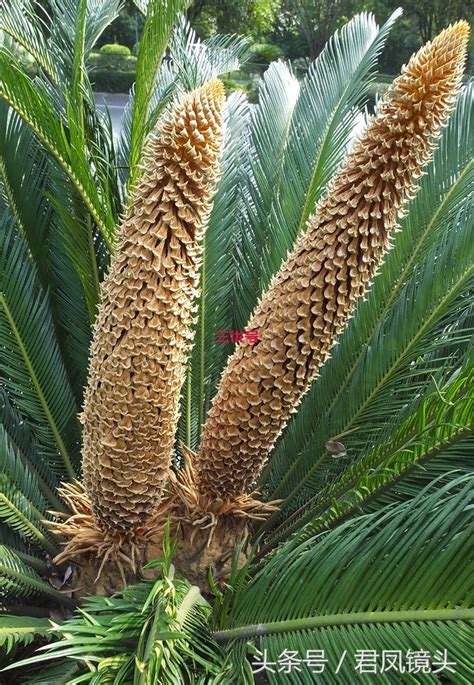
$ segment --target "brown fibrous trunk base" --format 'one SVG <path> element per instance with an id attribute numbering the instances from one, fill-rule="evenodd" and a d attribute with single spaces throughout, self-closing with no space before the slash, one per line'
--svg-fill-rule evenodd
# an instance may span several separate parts
<path id="1" fill-rule="evenodd" d="M 187 579 L 190 583 L 199 586 L 203 595 L 210 594 L 209 573 L 214 578 L 218 586 L 224 584 L 230 573 L 234 556 L 239 545 L 245 538 L 248 532 L 248 522 L 244 519 L 231 516 L 220 517 L 212 529 L 199 528 L 183 522 L 171 529 L 172 536 L 176 542 L 176 547 L 172 562 L 175 569 L 175 576 Z M 128 585 L 144 580 L 155 580 L 160 574 L 160 567 L 145 569 L 146 562 L 163 559 L 162 536 L 158 536 L 139 549 L 134 569 L 129 565 L 117 563 L 117 559 L 112 556 L 103 564 L 102 559 L 93 554 L 85 554 L 74 559 L 74 594 L 78 597 L 89 595 L 100 595 L 109 596 L 124 589 Z M 238 569 L 246 562 L 245 552 L 241 550 L 236 561 Z"/>
<path id="2" fill-rule="evenodd" d="M 63 549 L 54 559 L 57 565 L 69 560 L 75 563 L 74 585 L 76 596 L 87 594 L 110 595 L 139 580 L 156 578 L 160 572 L 159 568 L 149 569 L 144 568 L 148 562 L 163 558 L 163 536 L 169 522 L 171 539 L 177 543 L 172 560 L 176 574 L 199 586 L 203 594 L 210 592 L 209 572 L 218 584 L 225 581 L 230 572 L 237 549 L 247 536 L 251 520 L 262 520 L 277 509 L 280 501 L 261 502 L 257 492 L 237 495 L 232 500 L 222 501 L 215 498 L 210 501 L 200 495 L 194 464 L 194 452 L 181 445 L 185 462 L 182 468 L 170 472 L 164 496 L 152 515 L 141 525 L 127 531 L 107 530 L 103 528 L 94 513 L 90 499 L 81 482 L 63 484 L 58 491 L 72 513 L 51 512 L 58 520 L 45 522 L 51 530 L 66 540 Z M 241 549 L 236 560 L 237 567 L 241 567 L 247 558 Z"/>

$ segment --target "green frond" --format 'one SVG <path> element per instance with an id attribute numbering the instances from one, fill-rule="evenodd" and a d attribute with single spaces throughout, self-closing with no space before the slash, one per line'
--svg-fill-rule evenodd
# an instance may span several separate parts
<path id="1" fill-rule="evenodd" d="M 75 602 L 65 595 L 56 590 L 45 581 L 34 571 L 30 568 L 15 554 L 3 546 L 0 546 L 0 603 L 3 604 L 12 599 L 16 601 L 20 599 L 28 599 L 43 596 L 54 600 L 60 603 L 69 606 L 75 606 Z"/>
<path id="2" fill-rule="evenodd" d="M 44 197 L 47 174 L 47 159 L 42 155 L 40 146 L 36 142 L 32 133 L 17 114 L 4 102 L 0 100 L 0 182 L 6 205 L 15 218 L 17 225 L 27 240 L 29 249 L 37 266 L 39 278 L 44 289 L 48 286 L 48 264 L 49 260 L 47 252 L 49 226 L 52 219 L 52 212 Z M 25 203 L 25 195 L 30 200 Z"/>
<path id="3" fill-rule="evenodd" d="M 455 663 L 455 674 L 443 673 L 449 682 L 469 684 L 472 676 L 469 657 L 467 621 L 474 619 L 474 610 L 469 608 L 470 569 L 465 557 L 470 534 L 470 508 L 472 504 L 472 476 L 462 476 L 442 486 L 434 482 L 411 500 L 341 524 L 337 529 L 302 542 L 295 537 L 266 560 L 265 567 L 256 573 L 239 593 L 228 615 L 220 617 L 220 628 L 215 634 L 216 640 L 229 643 L 229 650 L 242 641 L 250 643 L 277 660 L 284 650 L 294 650 L 304 658 L 308 649 L 322 649 L 328 661 L 323 682 L 338 684 L 342 682 L 365 682 L 364 677 L 357 674 L 354 662 L 357 650 L 401 650 L 405 658 L 408 650 L 425 649 L 433 655 L 447 651 L 450 661 Z M 299 673 L 285 675 L 285 683 L 314 683 L 312 672 L 307 669 Z M 377 682 L 400 683 L 400 673 L 393 670 L 383 674 L 378 671 Z M 407 674 L 406 682 L 433 683 L 442 681 L 430 674 L 417 673 L 416 679 Z M 339 674 L 333 673 L 344 651 L 348 655 Z M 266 672 L 269 683 L 279 683 L 281 676 Z"/>
<path id="4" fill-rule="evenodd" d="M 42 453 L 32 430 L 19 411 L 11 403 L 4 389 L 0 387 L 0 431 L 2 438 L 8 441 L 16 452 L 19 458 L 27 470 L 36 478 L 38 486 L 44 497 L 55 507 L 60 504 L 54 493 L 58 484 L 58 479 L 54 472 L 50 469 L 44 455 Z"/>
<path id="5" fill-rule="evenodd" d="M 365 503 L 365 510 L 371 512 L 385 506 L 415 497 L 417 493 L 435 479 L 440 483 L 446 482 L 452 477 L 452 473 L 467 474 L 472 473 L 472 456 L 474 449 L 474 435 L 471 433 L 450 445 L 439 454 L 429 455 L 429 459 L 424 462 L 420 468 L 413 468 L 404 473 L 402 478 L 397 481 L 390 487 L 385 490 L 383 488 L 375 494 L 374 498 Z"/>
<path id="6" fill-rule="evenodd" d="M 158 682 L 164 685 L 184 685 L 188 682 L 197 682 L 197 674 L 218 675 L 223 652 L 213 640 L 206 625 L 210 609 L 197 588 L 182 580 L 175 579 L 170 575 L 163 574 L 155 583 L 142 583 L 128 588 L 113 597 L 90 597 L 73 617 L 54 627 L 61 639 L 39 650 L 37 656 L 13 664 L 4 670 L 61 659 L 63 663 L 72 660 L 80 662 L 80 674 L 68 684 L 83 682 L 104 685 L 112 678 L 117 685 L 133 683 L 140 685 L 151 685 Z"/>
<path id="7" fill-rule="evenodd" d="M 12 352 L 2 356 L 0 363 L 0 373 L 8 395 L 27 419 L 50 465 L 61 473 L 68 473 L 73 478 L 78 459 L 78 440 L 77 407 L 56 340 L 48 299 L 39 288 L 35 269 L 30 259 L 21 236 L 15 229 L 7 213 L 3 214 L 0 235 L 0 346 Z"/>
<path id="8" fill-rule="evenodd" d="M 20 452 L 9 439 L 3 428 L 0 424 L 0 518 L 4 524 L 20 535 L 25 542 L 46 550 L 50 553 L 55 553 L 58 549 L 44 524 L 44 519 L 48 517 L 46 511 L 49 506 L 56 504 L 57 499 L 55 495 L 51 493 L 51 500 L 48 504 L 42 493 L 50 494 L 45 484 L 38 476 L 34 464 L 24 463 L 21 458 Z"/>
<path id="9" fill-rule="evenodd" d="M 0 648 L 3 648 L 7 654 L 17 645 L 27 645 L 31 643 L 39 637 L 50 639 L 52 637 L 51 630 L 51 625 L 48 619 L 30 617 L 28 616 L 22 616 L 4 615 L 0 613 Z"/>
<path id="10" fill-rule="evenodd" d="M 37 546 L 42 547 L 51 554 L 55 554 L 58 550 L 56 545 L 52 543 L 48 536 L 48 532 L 42 523 L 43 519 L 42 512 L 37 509 L 28 500 L 14 485 L 8 477 L 2 474 L 0 478 L 0 519 L 8 526 L 18 533 L 21 537 Z"/>
<path id="11" fill-rule="evenodd" d="M 392 499 L 405 478 L 409 478 L 416 472 L 428 470 L 428 475 L 433 477 L 428 464 L 440 454 L 446 454 L 445 468 L 448 472 L 458 466 L 456 460 L 450 463 L 448 450 L 474 433 L 474 365 L 450 378 L 443 387 L 435 386 L 434 390 L 424 398 L 419 407 L 385 440 L 380 441 L 373 449 L 348 463 L 344 457 L 336 458 L 343 461 L 340 474 L 317 494 L 283 522 L 266 540 L 264 549 L 300 529 L 310 520 L 303 535 L 313 535 L 336 525 L 343 520 L 365 510 L 382 494 L 392 492 Z"/>
<path id="12" fill-rule="evenodd" d="M 107 243 L 111 244 L 114 228 L 114 218 L 108 214 L 99 194 L 99 190 L 84 150 L 73 146 L 66 135 L 65 120 L 58 114 L 57 105 L 44 83 L 38 80 L 32 81 L 23 71 L 20 65 L 9 52 L 2 48 L 0 52 L 0 97 L 8 103 L 28 125 L 52 156 L 69 179 L 94 221 L 100 229 Z"/>
<path id="13" fill-rule="evenodd" d="M 92 332 L 92 323 L 95 318 L 95 309 L 91 312 L 85 287 L 91 282 L 90 271 L 94 257 L 88 246 L 88 257 L 84 258 L 84 254 L 78 247 L 82 242 L 77 234 L 77 230 L 81 222 L 79 217 L 75 223 L 71 214 L 63 214 L 62 207 L 57 214 L 50 240 L 50 261 L 49 290 L 56 306 L 52 313 L 57 316 L 57 338 L 62 354 L 73 394 L 78 407 L 82 405 L 83 392 L 86 382 L 90 343 Z M 104 244 L 97 231 L 90 231 L 90 242 L 99 248 Z M 73 230 L 76 231 L 76 251 L 73 250 Z M 65 194 L 64 203 L 68 204 L 70 200 Z M 57 187 L 58 191 L 62 186 L 58 183 Z M 82 266 L 84 270 L 78 273 Z M 96 297 L 94 288 L 93 298 Z"/>
<path id="14" fill-rule="evenodd" d="M 51 310 L 57 332 L 58 341 L 78 403 L 82 402 L 82 393 L 85 382 L 91 326 L 86 305 L 86 298 L 78 273 L 87 273 L 90 269 L 90 263 L 82 257 L 83 250 L 78 250 L 78 226 L 74 223 L 73 236 L 67 241 L 69 235 L 46 195 L 51 192 L 54 181 L 53 163 L 28 127 L 5 102 L 0 102 L 0 187 L 3 193 L 5 205 L 16 220 L 16 225 L 26 240 L 31 257 L 36 267 L 41 286 L 51 294 Z M 68 197 L 68 189 L 63 178 L 56 191 L 63 199 Z M 66 250 L 68 242 L 71 246 Z"/>
<path id="15" fill-rule="evenodd" d="M 45 37 L 45 28 L 39 14 L 35 9 L 34 3 L 29 0 L 23 0 L 19 3 L 15 0 L 6 0 L 0 17 L 0 30 L 5 32 L 19 45 L 29 52 L 43 71 L 54 84 L 58 79 L 57 70 Z"/>
<path id="16" fill-rule="evenodd" d="M 6 547 L 9 551 L 13 553 L 28 566 L 41 574 L 46 573 L 48 568 L 44 555 L 44 549 L 38 546 L 35 547 L 29 542 L 23 538 L 10 526 L 0 521 L 0 545 Z"/>
<path id="17" fill-rule="evenodd" d="M 84 51 L 86 57 L 94 47 L 104 30 L 117 19 L 123 6 L 123 0 L 89 0 L 86 4 L 86 16 L 84 41 L 85 45 Z"/>
<path id="18" fill-rule="evenodd" d="M 144 15 L 146 15 L 147 11 L 147 7 L 149 3 L 150 0 L 132 0 L 133 3 L 140 12 Z"/>
<path id="19" fill-rule="evenodd" d="M 78 56 L 78 47 L 86 59 L 104 29 L 117 17 L 122 4 L 121 0 L 88 0 L 85 9 L 82 0 L 48 0 L 48 10 L 38 7 L 38 13 L 42 12 L 43 22 L 47 24 L 49 37 L 48 47 L 60 75 L 60 82 L 62 86 L 68 86 L 74 82 L 74 66 Z M 82 36 L 79 47 L 77 41 L 78 35 Z"/>
<path id="20" fill-rule="evenodd" d="M 262 480 L 266 485 L 270 497 L 293 497 L 294 488 L 304 487 L 314 473 L 313 495 L 321 486 L 318 476 L 326 472 L 319 466 L 329 463 L 324 446 L 329 439 L 341 439 L 347 447 L 369 447 L 383 426 L 405 419 L 400 411 L 419 399 L 437 374 L 446 375 L 468 352 L 467 339 L 472 328 L 467 299 L 473 246 L 466 242 L 469 229 L 473 172 L 472 100 L 474 89 L 470 87 L 463 93 L 419 192 L 402 223 L 402 228 L 365 301 L 361 303 L 326 364 L 276 448 Z M 454 260 L 461 256 L 459 268 L 446 260 L 449 253 Z"/>
<path id="21" fill-rule="evenodd" d="M 222 74 L 238 70 L 248 57 L 248 46 L 249 40 L 240 36 L 215 34 L 202 42 L 183 14 L 177 18 L 170 42 L 169 49 L 172 62 L 171 69 L 175 76 L 176 81 L 186 90 L 191 90 Z"/>
<path id="22" fill-rule="evenodd" d="M 149 0 L 146 17 L 137 58 L 137 66 L 131 127 L 130 158 L 129 162 L 130 170 L 130 181 L 132 185 L 138 170 L 138 165 L 146 136 L 149 132 L 148 121 L 150 110 L 150 103 L 153 93 L 158 72 L 178 13 L 186 10 L 190 0 L 168 0 L 164 3 L 160 0 Z"/>
<path id="23" fill-rule="evenodd" d="M 34 472 L 23 463 L 19 455 L 19 451 L 10 441 L 2 426 L 0 424 L 0 479 L 7 479 L 20 492 L 21 492 L 38 511 L 44 511 L 47 505 L 39 487 L 38 480 Z"/>

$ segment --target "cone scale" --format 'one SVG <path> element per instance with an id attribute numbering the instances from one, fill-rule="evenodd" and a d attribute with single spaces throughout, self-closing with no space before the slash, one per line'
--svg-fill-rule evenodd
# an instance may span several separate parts
<path id="1" fill-rule="evenodd" d="M 358 301 L 366 292 L 397 228 L 396 220 L 404 204 L 412 198 L 424 164 L 430 159 L 435 139 L 448 119 L 461 83 L 468 33 L 468 23 L 461 21 L 445 30 L 416 54 L 393 84 L 364 133 L 354 144 L 343 166 L 330 183 L 306 229 L 257 306 L 246 328 L 259 331 L 260 342 L 255 345 L 243 342 L 229 360 L 204 428 L 201 446 L 195 460 L 198 490 L 214 510 L 218 502 L 228 501 L 250 491 L 261 471 L 275 442 L 330 354 L 331 349 Z"/>
<path id="2" fill-rule="evenodd" d="M 99 527 L 106 531 L 124 534 L 145 523 L 159 503 L 171 463 L 179 410 L 180 392 L 185 376 L 198 282 L 202 239 L 212 200 L 222 140 L 221 110 L 224 96 L 222 83 L 214 81 L 185 96 L 165 120 L 158 136 L 148 144 L 143 165 L 143 174 L 135 190 L 119 233 L 117 247 L 101 289 L 101 302 L 94 330 L 88 381 L 81 420 L 83 424 L 83 484 Z"/>

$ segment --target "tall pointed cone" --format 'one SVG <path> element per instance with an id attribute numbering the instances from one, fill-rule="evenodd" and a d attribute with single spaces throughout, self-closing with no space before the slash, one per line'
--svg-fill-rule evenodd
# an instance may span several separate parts
<path id="1" fill-rule="evenodd" d="M 127 532 L 144 523 L 158 504 L 171 462 L 178 418 L 180 392 L 185 376 L 187 354 L 189 349 L 203 233 L 210 209 L 222 141 L 221 111 L 224 97 L 222 83 L 214 81 L 186 95 L 165 120 L 159 135 L 148 146 L 144 162 L 144 173 L 134 193 L 120 231 L 117 248 L 101 290 L 101 302 L 94 331 L 88 381 L 83 412 L 83 464 L 84 486 L 99 526 L 106 531 Z"/>
<path id="2" fill-rule="evenodd" d="M 461 81 L 469 29 L 467 22 L 461 21 L 449 27 L 412 57 L 402 74 L 394 83 L 362 137 L 355 143 L 343 167 L 332 180 L 303 234 L 253 313 L 247 329 L 260 331 L 260 342 L 253 346 L 248 343 L 241 344 L 229 361 L 203 431 L 202 443 L 195 462 L 198 490 L 214 512 L 219 501 L 228 501 L 248 491 L 259 475 L 273 445 L 321 367 L 330 355 L 330 350 L 358 300 L 366 291 L 396 228 L 396 218 L 403 204 L 412 197 L 423 166 L 431 156 L 434 141 L 451 112 Z"/>

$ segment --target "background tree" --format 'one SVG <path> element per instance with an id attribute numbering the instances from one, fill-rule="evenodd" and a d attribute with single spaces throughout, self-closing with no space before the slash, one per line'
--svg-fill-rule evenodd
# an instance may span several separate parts
<path id="1" fill-rule="evenodd" d="M 287 30 L 289 34 L 297 36 L 299 32 L 303 38 L 306 49 L 305 54 L 312 60 L 318 55 L 332 33 L 337 26 L 343 23 L 349 3 L 345 0 L 283 0 L 278 20 L 279 24 Z"/>
<path id="2" fill-rule="evenodd" d="M 416 27 L 419 37 L 422 42 L 426 42 L 432 39 L 436 33 L 440 31 L 442 27 L 462 17 L 469 19 L 473 13 L 473 7 L 472 3 L 461 0 L 403 0 L 397 4 L 402 6 L 406 14 L 413 22 L 413 26 Z M 385 4 L 390 7 L 396 3 L 392 0 Z"/>
<path id="3" fill-rule="evenodd" d="M 271 30 L 276 19 L 280 4 L 280 0 L 243 0 L 239 3 L 232 0 L 195 0 L 189 9 L 187 15 L 190 22 L 201 36 L 206 36 L 215 32 L 226 33 L 236 33 L 250 35 L 257 37 L 262 35 Z"/>
<path id="4" fill-rule="evenodd" d="M 97 44 L 99 46 L 109 43 L 119 43 L 133 49 L 134 45 L 139 41 L 143 28 L 143 15 L 137 8 L 132 0 L 126 0 L 117 20 L 105 30 Z"/>

